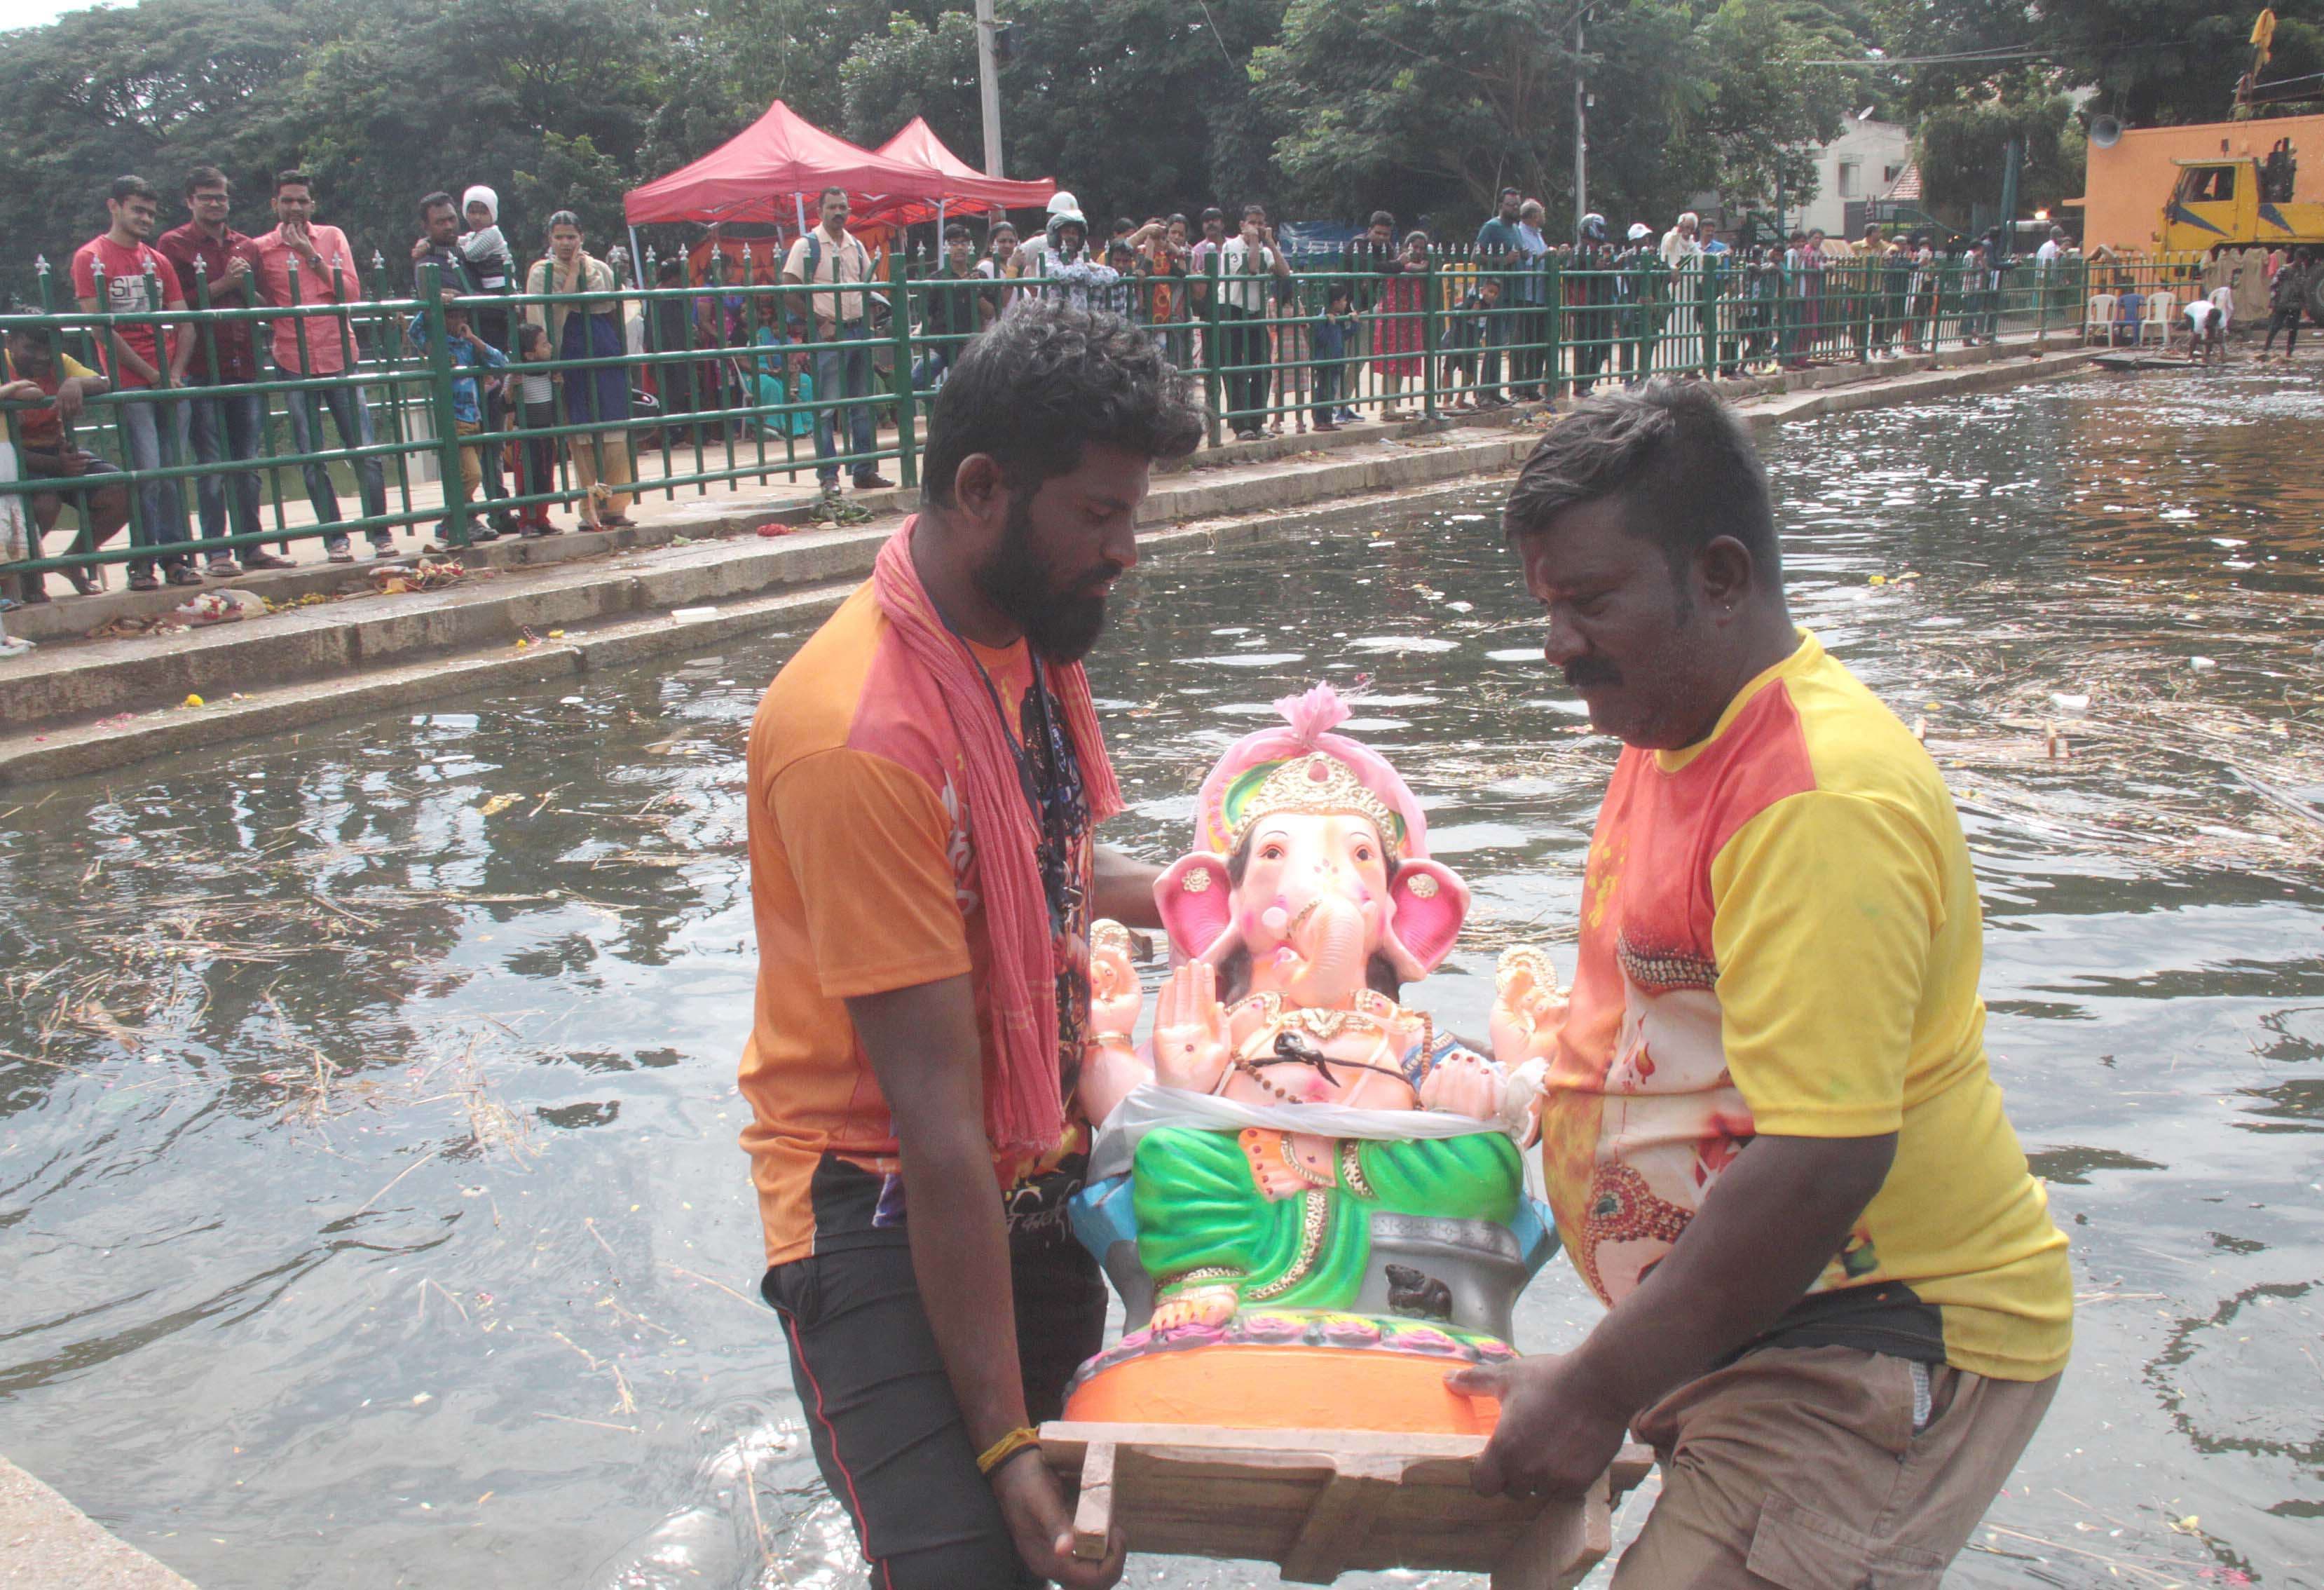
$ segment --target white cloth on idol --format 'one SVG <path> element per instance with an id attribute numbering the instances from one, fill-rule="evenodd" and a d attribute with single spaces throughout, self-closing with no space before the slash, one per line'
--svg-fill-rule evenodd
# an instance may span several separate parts
<path id="1" fill-rule="evenodd" d="M 1435 1140 L 1506 1130 L 1502 1123 L 1440 1111 L 1367 1109 L 1332 1105 L 1253 1105 L 1151 1082 L 1139 1085 L 1107 1116 L 1093 1144 L 1087 1175 L 1092 1183 L 1129 1172 L 1137 1145 L 1150 1132 L 1170 1125 L 1235 1132 L 1250 1127 L 1312 1133 L 1332 1138 L 1383 1141 Z"/>

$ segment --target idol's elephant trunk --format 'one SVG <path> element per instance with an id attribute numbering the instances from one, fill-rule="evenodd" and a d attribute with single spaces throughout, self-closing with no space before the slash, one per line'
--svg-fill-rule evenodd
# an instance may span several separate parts
<path id="1" fill-rule="evenodd" d="M 1308 908 L 1290 936 L 1303 964 L 1286 992 L 1302 1005 L 1326 1006 L 1341 1003 L 1365 985 L 1369 950 L 1364 917 L 1357 903 L 1337 893 L 1319 896 Z"/>

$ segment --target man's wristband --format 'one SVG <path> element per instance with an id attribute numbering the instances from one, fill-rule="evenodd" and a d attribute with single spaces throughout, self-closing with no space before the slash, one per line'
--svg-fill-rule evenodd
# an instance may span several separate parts
<path id="1" fill-rule="evenodd" d="M 1019 1427 L 1004 1435 L 983 1452 L 976 1460 L 980 1474 L 989 1477 L 1003 1465 L 1026 1451 L 1036 1449 L 1039 1444 L 1038 1433 L 1031 1427 Z"/>

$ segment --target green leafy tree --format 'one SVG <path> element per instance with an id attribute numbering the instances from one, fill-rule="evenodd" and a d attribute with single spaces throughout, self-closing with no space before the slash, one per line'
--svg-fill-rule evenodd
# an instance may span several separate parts
<path id="1" fill-rule="evenodd" d="M 1997 90 L 1981 98 L 1963 97 L 1926 113 L 1914 143 L 1927 203 L 1932 213 L 1965 226 L 1979 208 L 1995 206 L 2001 195 L 2012 139 L 2019 140 L 2024 153 L 2018 188 L 2020 214 L 2056 205 L 2082 191 L 2087 142 L 2067 96 L 2034 90 L 2010 94 Z"/>
<path id="2" fill-rule="evenodd" d="M 1354 217 L 1378 205 L 1458 231 L 1489 211 L 1505 184 L 1541 196 L 1557 217 L 1572 213 L 1572 87 L 1578 65 L 1589 83 L 1590 202 L 1611 217 L 1639 217 L 1659 226 L 1700 191 L 1754 193 L 1773 186 L 1778 166 L 1794 192 L 1810 178 L 1809 151 L 1835 133 L 1848 104 L 1849 75 L 1803 62 L 1858 47 L 1850 21 L 1814 0 L 1638 0 L 1594 11 L 1579 62 L 1574 54 L 1574 6 L 1509 0 L 1294 0 L 1278 46 L 1259 51 L 1252 65 L 1264 97 L 1286 126 L 1275 147 L 1279 164 L 1305 200 Z"/>
<path id="3" fill-rule="evenodd" d="M 869 147 L 881 143 L 916 116 L 924 116 L 938 137 L 972 165 L 983 166 L 976 31 L 971 13 L 949 12 L 937 16 L 934 28 L 908 14 L 892 14 L 885 30 L 861 42 L 842 66 L 846 136 Z"/>
<path id="4" fill-rule="evenodd" d="M 1019 51 L 1000 78 L 1008 174 L 1055 176 L 1079 199 L 1094 223 L 1113 216 L 1274 197 L 1271 125 L 1253 97 L 1249 62 L 1254 51 L 1273 41 L 1281 23 L 1282 0 L 1026 0 L 1010 7 Z M 882 141 L 913 115 L 921 115 L 964 159 L 981 165 L 982 148 L 973 26 L 966 12 L 955 8 L 927 19 L 902 13 L 862 36 L 842 70 L 848 133 L 860 140 Z"/>
<path id="5" fill-rule="evenodd" d="M 164 214 L 180 219 L 174 196 L 186 168 L 207 162 L 253 177 L 263 165 L 267 129 L 280 113 L 279 91 L 312 45 L 314 20 L 275 0 L 148 0 L 138 7 L 72 13 L 51 26 L 10 33 L 0 51 L 0 145 L 11 153 L 0 168 L 0 284 L 33 302 L 33 260 L 44 256 L 54 268 L 59 296 L 66 296 L 61 274 L 72 250 L 106 227 L 106 186 L 122 173 L 142 174 L 165 191 Z"/>
<path id="6" fill-rule="evenodd" d="M 2260 3 L 2225 8 L 2212 0 L 2056 0 L 2041 7 L 2035 40 L 2048 47 L 2065 84 L 2097 88 L 2093 109 L 2116 115 L 2135 126 L 2223 120 L 2230 116 L 2236 81 L 2252 60 L 2249 38 Z M 2263 80 L 2284 80 L 2324 70 L 2324 0 L 2279 0 L 2273 59 L 2262 73 Z M 2324 94 L 2310 90 L 2310 104 Z M 2282 108 L 2307 107 L 2295 101 Z"/>

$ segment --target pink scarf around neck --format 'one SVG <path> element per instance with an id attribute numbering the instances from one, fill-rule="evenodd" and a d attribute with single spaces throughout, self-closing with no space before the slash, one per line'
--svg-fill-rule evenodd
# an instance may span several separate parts
<path id="1" fill-rule="evenodd" d="M 1007 726 L 993 717 L 991 695 L 964 642 L 948 629 L 921 582 L 910 552 L 917 516 L 908 519 L 879 552 L 873 578 L 875 599 L 913 659 L 935 682 L 962 749 L 964 811 L 976 855 L 990 952 L 987 997 L 998 1050 L 984 1056 L 984 1128 L 996 1151 L 1044 1152 L 1056 1145 L 1065 1125 L 1058 1058 L 1059 1010 L 1049 918 L 1037 855 L 1040 836 L 1023 792 Z M 1123 804 L 1099 728 L 1084 670 L 1079 663 L 1061 665 L 1037 661 L 1062 712 L 1078 761 L 1093 826 L 1119 812 Z"/>

